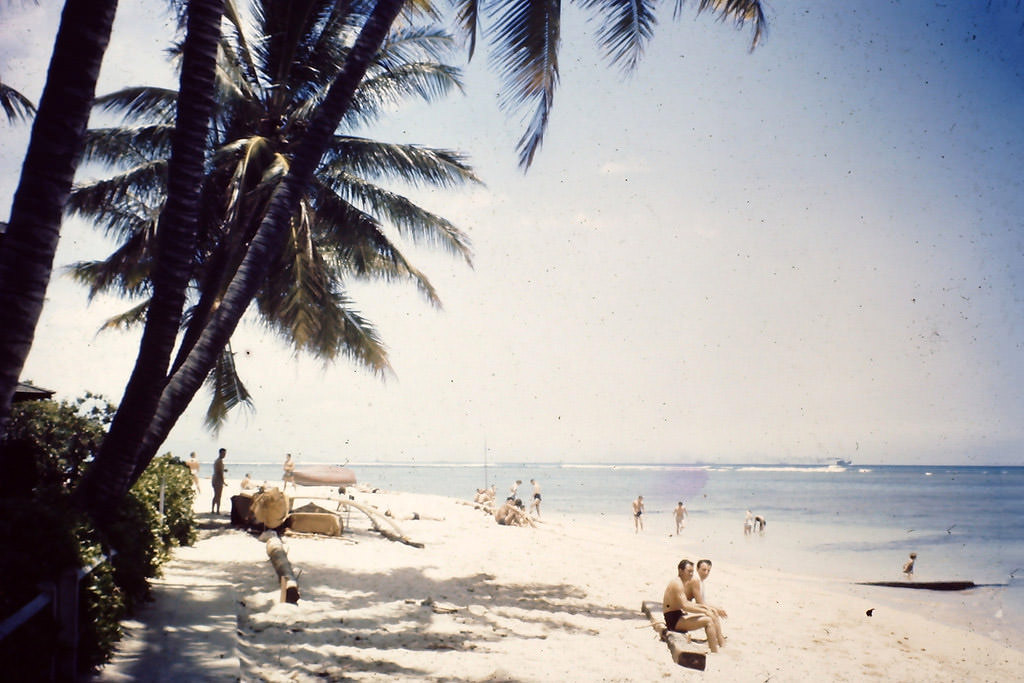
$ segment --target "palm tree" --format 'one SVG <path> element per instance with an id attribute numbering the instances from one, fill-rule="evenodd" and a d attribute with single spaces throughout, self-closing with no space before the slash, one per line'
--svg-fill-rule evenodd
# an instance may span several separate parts
<path id="1" fill-rule="evenodd" d="M 192 0 L 183 19 L 187 18 L 187 32 L 183 48 L 180 91 L 168 165 L 167 200 L 161 215 L 155 248 L 162 256 L 154 264 L 151 278 L 153 295 L 149 306 L 137 360 L 120 405 L 102 446 L 98 467 L 89 468 L 76 494 L 98 519 L 113 511 L 115 506 L 94 504 L 100 501 L 111 500 L 128 489 L 135 462 L 135 448 L 156 408 L 181 320 L 187 284 L 190 276 L 198 226 L 200 187 L 204 168 L 206 141 L 214 105 L 213 96 L 220 28 L 224 5 L 223 0 Z"/>
<path id="2" fill-rule="evenodd" d="M 117 0 L 66 0 L 52 54 L 46 81 L 33 124 L 30 140 L 0 253 L 0 435 L 8 421 L 12 397 L 31 346 L 52 269 L 64 207 L 80 157 L 83 137 L 91 108 L 101 61 L 108 45 Z"/>
<path id="3" fill-rule="evenodd" d="M 401 2 L 376 2 L 344 69 L 329 93 L 337 92 L 338 98 L 327 97 L 317 111 L 318 136 L 307 134 L 283 182 L 276 188 L 267 212 L 219 308 L 186 359 L 169 380 L 156 415 L 142 445 L 139 462 L 147 463 L 188 403 L 238 323 L 284 239 L 288 216 L 297 209 L 299 198 L 323 152 L 331 131 L 347 112 L 351 95 L 345 91 L 357 87 L 348 74 L 359 74 L 382 41 L 400 9 Z M 527 167 L 542 138 L 557 76 L 558 18 L 549 4 L 520 0 L 511 4 L 523 11 L 507 10 L 502 16 L 494 43 L 507 49 L 498 51 L 496 61 L 514 90 L 506 103 L 530 101 L 531 97 L 539 98 L 538 114 L 521 142 L 521 163 Z M 763 32 L 764 18 L 759 3 L 752 0 L 701 0 L 698 11 L 711 10 L 742 25 L 751 20 L 755 26 L 754 45 Z M 633 46 L 627 51 L 608 49 L 613 62 L 618 54 L 642 52 L 650 22 L 619 23 L 600 37 L 607 44 Z M 459 16 L 471 36 L 475 36 L 480 12 L 476 2 L 465 2 Z M 611 0 L 602 7 L 610 13 L 634 4 Z M 482 9 L 492 15 L 510 3 L 489 3 Z"/>
<path id="4" fill-rule="evenodd" d="M 431 100 L 460 86 L 457 71 L 436 61 L 453 45 L 449 36 L 436 30 L 408 25 L 392 33 L 375 56 L 341 127 L 328 137 L 322 161 L 289 220 L 288 236 L 256 294 L 257 312 L 266 325 L 292 342 L 296 349 L 330 359 L 344 352 L 378 373 L 388 370 L 387 355 L 371 326 L 355 311 L 343 288 L 346 279 L 359 277 L 405 278 L 414 281 L 430 302 L 440 303 L 428 279 L 410 264 L 386 234 L 387 224 L 413 239 L 432 241 L 469 261 L 469 241 L 453 225 L 374 181 L 382 179 L 445 187 L 477 180 L 460 156 L 449 151 L 377 142 L 347 134 L 349 128 L 379 117 L 383 108 L 411 95 Z M 248 250 L 271 197 L 294 160 L 295 151 L 348 52 L 353 17 L 324 0 L 302 4 L 257 3 L 250 23 L 229 1 L 226 15 L 232 30 L 221 41 L 217 106 L 210 141 L 212 151 L 202 183 L 203 200 L 190 276 L 191 299 L 177 365 L 181 364 L 222 302 L 225 289 Z M 123 113 L 136 126 L 90 131 L 87 158 L 117 165 L 117 175 L 76 188 L 68 207 L 121 236 L 122 245 L 105 261 L 75 264 L 72 272 L 95 292 L 113 289 L 142 299 L 150 294 L 149 273 L 161 251 L 155 249 L 156 221 L 163 198 L 169 119 L 177 93 L 149 88 L 134 88 L 99 99 L 101 106 Z M 208 377 L 216 390 L 208 418 L 215 423 L 244 389 L 235 376 L 228 351 L 219 350 Z M 138 320 L 150 303 L 144 302 L 110 324 Z"/>
<path id="5" fill-rule="evenodd" d="M 350 108 L 354 91 L 404 4 L 397 0 L 382 0 L 367 7 L 367 18 L 343 69 L 315 114 L 284 178 L 274 190 L 266 212 L 228 288 L 196 342 L 184 345 L 189 354 L 176 362 L 138 455 L 136 474 L 144 467 L 220 356 L 250 301 L 256 296 L 274 259 L 278 258 L 290 224 L 332 134 Z M 552 1 L 515 0 L 511 3 L 459 1 L 458 22 L 470 39 L 471 54 L 483 17 L 496 19 L 496 31 L 492 37 L 496 62 L 508 89 L 502 104 L 511 109 L 525 104 L 537 106 L 530 124 L 520 143 L 520 164 L 526 169 L 541 143 L 558 78 L 557 58 L 559 38 L 560 4 Z M 629 69 L 643 49 L 654 25 L 655 2 L 584 1 L 584 8 L 596 9 L 608 28 L 599 35 L 611 61 Z M 710 11 L 741 26 L 751 21 L 755 28 L 752 48 L 763 32 L 765 22 L 760 3 L 755 0 L 700 0 L 697 12 Z M 678 16 L 684 0 L 676 0 L 674 16 Z"/>

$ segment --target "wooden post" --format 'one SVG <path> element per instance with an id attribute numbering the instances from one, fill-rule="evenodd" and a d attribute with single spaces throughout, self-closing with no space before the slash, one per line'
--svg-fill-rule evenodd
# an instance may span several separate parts
<path id="1" fill-rule="evenodd" d="M 664 622 L 660 617 L 661 604 L 653 601 L 643 601 L 641 610 L 649 619 L 653 628 L 658 634 L 661 640 L 666 643 L 674 661 L 682 666 L 703 671 L 706 667 L 706 652 L 692 645 L 685 634 L 669 630 Z"/>
<path id="2" fill-rule="evenodd" d="M 282 541 L 276 534 L 268 534 L 266 545 L 267 554 L 279 578 L 281 589 L 281 601 L 296 604 L 299 599 L 299 588 Z"/>
<path id="3" fill-rule="evenodd" d="M 75 681 L 77 676 L 78 607 L 79 585 L 79 572 L 77 568 L 63 570 L 57 581 L 54 609 L 57 625 L 55 676 L 57 681 Z"/>

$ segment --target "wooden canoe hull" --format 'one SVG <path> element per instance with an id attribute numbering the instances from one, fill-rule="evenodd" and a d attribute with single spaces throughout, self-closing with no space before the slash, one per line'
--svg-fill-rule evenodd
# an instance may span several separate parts
<path id="1" fill-rule="evenodd" d="M 926 590 L 949 591 L 955 591 L 969 589 L 977 586 L 973 581 L 937 581 L 925 582 L 903 581 L 881 581 L 879 582 L 862 582 L 857 585 L 864 585 Z"/>

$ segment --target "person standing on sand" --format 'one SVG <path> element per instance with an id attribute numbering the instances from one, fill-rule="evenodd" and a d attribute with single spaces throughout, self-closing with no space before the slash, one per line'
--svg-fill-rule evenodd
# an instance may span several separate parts
<path id="1" fill-rule="evenodd" d="M 914 567 L 917 555 L 916 552 L 910 552 L 908 561 L 904 565 L 902 571 L 908 581 L 913 581 Z"/>
<path id="2" fill-rule="evenodd" d="M 211 514 L 220 514 L 220 500 L 225 481 L 225 476 L 227 469 L 224 464 L 226 455 L 226 448 L 219 448 L 218 457 L 215 461 L 213 467 L 213 475 L 211 481 L 213 489 L 213 497 L 211 509 Z"/>
<path id="3" fill-rule="evenodd" d="M 194 485 L 197 493 L 200 492 L 199 475 L 200 464 L 197 458 L 197 453 L 193 451 L 190 455 L 190 459 L 186 463 L 191 473 Z"/>
<path id="4" fill-rule="evenodd" d="M 688 514 L 685 506 L 683 502 L 679 501 L 674 511 L 676 529 L 675 534 L 680 535 L 681 531 L 685 526 L 685 520 Z"/>
<path id="5" fill-rule="evenodd" d="M 514 500 L 517 494 L 518 488 L 523 482 L 520 480 L 515 480 L 513 484 L 510 487 L 510 491 L 509 498 Z"/>
<path id="6" fill-rule="evenodd" d="M 744 535 L 751 535 L 753 528 L 753 515 L 749 508 L 746 512 L 743 528 Z"/>
<path id="7" fill-rule="evenodd" d="M 530 508 L 531 512 L 535 512 L 536 516 L 540 518 L 540 508 L 541 500 L 540 485 L 535 481 L 537 480 L 531 478 L 530 481 L 533 487 L 533 497 Z"/>
<path id="8" fill-rule="evenodd" d="M 637 499 L 633 501 L 632 505 L 635 529 L 635 533 L 637 533 L 644 528 L 642 517 L 644 510 L 643 495 L 638 495 Z"/>
<path id="9" fill-rule="evenodd" d="M 694 577 L 694 564 L 688 560 L 682 559 L 677 566 L 677 576 L 670 581 L 664 592 L 662 606 L 665 623 L 669 630 L 684 633 L 693 630 L 704 628 L 709 649 L 713 652 L 717 652 L 720 645 L 720 637 L 716 629 L 715 622 L 706 607 L 698 604 L 687 597 L 685 587 Z"/>
<path id="10" fill-rule="evenodd" d="M 294 471 L 295 465 L 291 454 L 287 453 L 283 466 L 283 479 L 282 492 L 286 491 L 288 483 L 292 483 L 293 491 L 296 487 L 294 480 Z"/>

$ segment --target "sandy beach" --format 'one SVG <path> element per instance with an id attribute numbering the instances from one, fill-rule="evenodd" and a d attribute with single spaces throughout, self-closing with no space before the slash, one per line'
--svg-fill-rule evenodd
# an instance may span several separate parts
<path id="1" fill-rule="evenodd" d="M 634 681 L 669 680 L 746 681 L 939 681 L 1012 681 L 1024 677 L 1024 653 L 956 624 L 942 623 L 873 602 L 863 588 L 765 570 L 716 563 L 708 584 L 710 601 L 728 609 L 726 648 L 708 656 L 705 672 L 677 666 L 639 608 L 644 600 L 658 600 L 679 559 L 705 557 L 708 549 L 652 529 L 636 535 L 627 516 L 600 524 L 545 516 L 536 528 L 498 526 L 493 518 L 460 501 L 436 496 L 390 492 L 354 492 L 358 502 L 391 512 L 404 533 L 423 548 L 388 540 L 370 529 L 365 516 L 354 512 L 342 538 L 285 535 L 289 558 L 299 577 L 299 604 L 284 603 L 263 542 L 227 525 L 227 515 L 210 516 L 206 489 L 196 504 L 203 530 L 196 546 L 178 549 L 155 588 L 155 601 L 129 623 L 118 655 L 96 680 L 201 681 L 439 680 L 448 681 Z M 225 492 L 237 492 L 236 481 Z"/>

